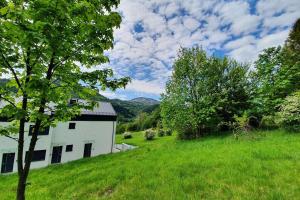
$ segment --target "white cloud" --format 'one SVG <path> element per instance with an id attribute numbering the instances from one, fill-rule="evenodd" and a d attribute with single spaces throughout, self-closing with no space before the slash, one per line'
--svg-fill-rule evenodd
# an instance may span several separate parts
<path id="1" fill-rule="evenodd" d="M 100 94 L 110 99 L 115 99 L 117 98 L 122 100 L 126 100 L 127 98 L 127 96 L 126 95 L 122 95 L 115 93 L 117 92 L 107 91 L 99 91 L 99 95 Z"/>
<path id="2" fill-rule="evenodd" d="M 257 50 L 255 45 L 247 45 L 236 49 L 230 52 L 230 56 L 234 58 L 239 60 L 240 61 L 245 62 L 253 60 L 257 55 Z"/>
<path id="3" fill-rule="evenodd" d="M 253 9 L 247 1 L 239 0 L 232 1 L 220 0 L 187 0 L 183 1 L 179 0 L 122 0 L 118 10 L 119 10 L 122 16 L 122 20 L 121 27 L 114 32 L 115 40 L 115 45 L 114 49 L 108 52 L 111 61 L 111 65 L 119 76 L 131 76 L 134 80 L 125 91 L 146 92 L 148 94 L 159 95 L 163 90 L 164 85 L 171 73 L 171 67 L 174 60 L 180 47 L 190 47 L 194 45 L 202 46 L 205 50 L 210 51 L 214 49 L 224 52 L 240 61 L 252 61 L 256 59 L 259 52 L 264 48 L 282 44 L 288 34 L 288 30 L 296 19 L 300 16 L 300 0 L 261 0 L 254 6 L 258 9 L 253 11 Z M 143 26 L 143 32 L 135 31 L 136 24 Z"/>
<path id="4" fill-rule="evenodd" d="M 164 86 L 156 83 L 155 81 L 151 81 L 137 80 L 132 80 L 132 82 L 131 83 L 127 85 L 126 90 L 138 92 L 143 93 L 147 93 L 159 95 L 164 92 Z"/>
<path id="5" fill-rule="evenodd" d="M 192 32 L 196 30 L 199 26 L 199 21 L 196 20 L 196 19 L 189 17 L 185 17 L 183 20 L 183 22 L 184 26 Z"/>
<path id="6" fill-rule="evenodd" d="M 227 45 L 223 46 L 227 49 L 236 49 L 248 44 L 252 44 L 255 43 L 256 38 L 254 36 L 250 35 L 246 36 L 245 36 L 241 38 L 234 40 L 231 41 L 225 44 Z"/>
<path id="7" fill-rule="evenodd" d="M 287 37 L 289 33 L 289 30 L 285 30 L 283 31 L 268 35 L 264 37 L 259 40 L 258 39 L 257 45 L 259 50 L 261 50 L 265 48 L 270 47 L 281 45 L 283 44 Z"/>

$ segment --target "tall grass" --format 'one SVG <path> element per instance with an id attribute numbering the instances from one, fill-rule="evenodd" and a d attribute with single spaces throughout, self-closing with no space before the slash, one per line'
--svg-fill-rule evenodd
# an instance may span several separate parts
<path id="1" fill-rule="evenodd" d="M 219 137 L 215 136 L 191 141 L 177 141 L 174 136 L 158 137 L 152 141 L 145 141 L 144 136 L 141 132 L 134 133 L 132 139 L 123 140 L 120 134 L 117 139 L 119 143 L 123 142 L 139 146 L 139 148 L 126 152 L 81 160 L 62 165 L 51 166 L 46 168 L 32 171 L 29 178 L 30 185 L 28 186 L 27 199 L 40 199 L 44 200 L 51 199 L 169 199 L 299 199 L 300 195 L 300 134 L 291 134 L 278 130 L 253 133 L 239 137 L 237 141 L 233 136 Z M 14 199 L 17 178 L 16 174 L 7 176 L 0 176 L 0 200 Z"/>

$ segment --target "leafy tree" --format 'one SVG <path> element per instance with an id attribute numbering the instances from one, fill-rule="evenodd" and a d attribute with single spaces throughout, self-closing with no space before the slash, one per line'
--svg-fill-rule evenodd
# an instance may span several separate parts
<path id="1" fill-rule="evenodd" d="M 227 58 L 218 58 L 213 56 L 209 57 L 203 49 L 197 48 L 188 49 L 181 49 L 178 58 L 175 62 L 173 68 L 173 73 L 171 79 L 166 86 L 166 93 L 162 96 L 161 111 L 164 126 L 178 131 L 185 138 L 190 138 L 202 136 L 206 132 L 213 129 L 222 121 L 232 121 L 234 114 L 241 115 L 243 110 L 247 109 L 247 100 L 248 98 L 246 90 L 248 85 L 246 75 L 248 68 L 246 65 L 242 65 L 234 61 Z"/>
<path id="2" fill-rule="evenodd" d="M 299 48 L 300 44 L 300 19 L 298 19 L 290 33 L 288 39 L 283 47 L 274 47 L 266 49 L 259 55 L 259 59 L 255 63 L 255 71 L 251 74 L 254 94 L 253 92 L 252 97 L 253 109 L 250 111 L 260 117 L 264 115 L 274 115 L 279 109 L 280 105 L 283 101 L 285 97 L 300 89 L 300 52 Z"/>
<path id="3" fill-rule="evenodd" d="M 80 112 L 81 108 L 91 109 L 96 102 L 80 103 L 72 106 L 68 106 L 68 100 L 75 95 L 80 98 L 89 99 L 96 95 L 98 88 L 104 89 L 109 88 L 113 90 L 120 87 L 124 87 L 129 80 L 128 78 L 114 79 L 112 70 L 108 69 L 100 70 L 91 70 L 92 66 L 108 62 L 108 58 L 102 52 L 113 47 L 113 29 L 119 27 L 121 20 L 120 15 L 111 10 L 119 4 L 119 0 L 86 1 L 44 0 L 22 1 L 0 1 L 0 76 L 8 77 L 8 81 L 1 85 L 0 92 L 0 100 L 6 103 L 0 112 L 2 118 L 10 120 L 10 125 L 2 128 L 1 133 L 6 136 L 13 138 L 18 142 L 18 172 L 19 178 L 17 192 L 17 200 L 25 199 L 25 190 L 33 153 L 38 137 L 38 132 L 48 126 L 54 126 L 59 121 L 69 120 Z M 28 155 L 24 160 L 24 130 L 25 122 L 32 122 L 34 127 L 28 151 Z M 17 137 L 11 136 L 17 133 Z"/>

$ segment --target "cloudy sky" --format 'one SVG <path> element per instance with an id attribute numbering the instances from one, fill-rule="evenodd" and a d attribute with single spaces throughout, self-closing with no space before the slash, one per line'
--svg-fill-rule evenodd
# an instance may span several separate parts
<path id="1" fill-rule="evenodd" d="M 164 86 L 171 74 L 172 68 L 172 64 L 180 47 L 190 47 L 196 45 L 201 46 L 210 54 L 214 54 L 218 56 L 230 56 L 242 62 L 250 62 L 255 60 L 262 49 L 283 44 L 288 34 L 291 27 L 297 18 L 300 17 L 300 0 L 251 0 L 245 1 L 239 0 L 235 1 L 213 0 L 122 0 L 118 10 L 122 17 L 122 23 L 120 28 L 115 31 L 115 44 L 114 49 L 108 52 L 110 60 L 109 66 L 113 68 L 117 76 L 130 76 L 132 81 L 125 90 L 121 89 L 114 93 L 109 91 L 99 92 L 110 98 L 130 99 L 141 96 L 159 99 L 162 92 L 164 92 Z"/>

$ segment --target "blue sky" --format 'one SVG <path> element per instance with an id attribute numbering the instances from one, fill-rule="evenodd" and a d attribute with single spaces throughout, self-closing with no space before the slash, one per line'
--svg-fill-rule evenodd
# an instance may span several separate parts
<path id="1" fill-rule="evenodd" d="M 110 63 L 99 68 L 110 66 L 117 76 L 131 76 L 132 82 L 124 89 L 120 89 L 115 92 L 107 91 L 101 91 L 100 93 L 110 98 L 130 99 L 142 96 L 156 99 L 160 99 L 160 94 L 164 92 L 164 87 L 172 72 L 172 65 L 180 47 L 190 47 L 196 45 L 201 46 L 210 54 L 214 54 L 218 56 L 229 56 L 241 62 L 253 62 L 264 48 L 283 44 L 288 34 L 291 27 L 297 18 L 300 17 L 300 0 L 249 0 L 247 1 L 209 0 L 122 0 L 118 10 L 122 16 L 122 23 L 120 28 L 114 31 L 115 41 L 114 49 L 106 52 L 110 59 Z"/>

